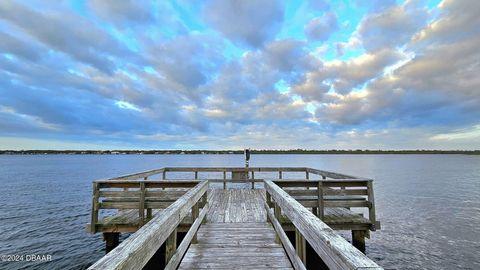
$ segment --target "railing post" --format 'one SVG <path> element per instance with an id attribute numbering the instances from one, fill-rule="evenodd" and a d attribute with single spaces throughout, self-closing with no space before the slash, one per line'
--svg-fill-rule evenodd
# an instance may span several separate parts
<path id="1" fill-rule="evenodd" d="M 207 205 L 208 194 L 206 190 L 205 192 L 202 196 L 202 208 L 205 207 L 206 203 Z M 207 222 L 207 218 L 206 217 L 202 220 L 202 224 L 205 224 Z M 192 223 L 193 225 L 193 222 Z"/>
<path id="2" fill-rule="evenodd" d="M 284 220 L 281 217 L 281 209 L 277 203 L 275 202 L 273 203 L 274 207 L 274 211 L 275 217 L 280 223 Z"/>
<path id="3" fill-rule="evenodd" d="M 144 182 L 140 182 L 140 191 L 139 210 L 139 225 L 142 226 L 144 225 L 145 221 L 145 184 Z"/>
<path id="4" fill-rule="evenodd" d="M 92 233 L 96 233 L 96 225 L 98 221 L 99 203 L 98 205 L 99 193 L 99 187 L 97 183 L 95 182 L 93 182 L 93 187 L 92 206 L 92 212 L 90 230 Z"/>
<path id="5" fill-rule="evenodd" d="M 255 189 L 254 172 L 253 170 L 252 173 L 252 189 Z M 247 173 L 247 178 L 248 176 L 248 171 Z"/>
<path id="6" fill-rule="evenodd" d="M 306 173 L 306 179 L 309 180 L 309 172 L 308 171 L 304 172 Z"/>
<path id="7" fill-rule="evenodd" d="M 193 178 L 197 180 L 198 178 L 198 171 L 195 171 L 195 175 L 193 176 L 196 178 Z"/>
<path id="8" fill-rule="evenodd" d="M 199 213 L 199 203 L 201 202 L 197 202 L 192 208 L 192 225 L 198 217 Z M 191 241 L 192 244 L 196 244 L 197 242 L 197 233 L 195 233 Z"/>
<path id="9" fill-rule="evenodd" d="M 270 209 L 272 206 L 271 194 L 268 192 L 266 192 L 266 202 Z"/>
<path id="10" fill-rule="evenodd" d="M 317 206 L 318 210 L 317 211 L 318 214 L 317 215 L 322 221 L 324 217 L 324 208 L 323 203 L 324 205 L 323 196 L 323 185 L 322 181 L 318 181 L 317 192 L 318 190 Z"/>
<path id="11" fill-rule="evenodd" d="M 146 215 L 147 219 L 151 219 L 152 217 L 152 210 L 151 208 L 147 208 L 146 211 Z M 148 176 L 147 176 L 143 178 L 145 179 L 143 180 L 148 180 Z"/>
<path id="12" fill-rule="evenodd" d="M 111 233 L 103 233 L 103 237 L 106 244 L 106 253 L 110 252 L 111 251 L 119 245 L 119 234 L 121 233 L 115 232 Z"/>
<path id="13" fill-rule="evenodd" d="M 369 208 L 369 219 L 372 224 L 372 229 L 376 230 L 375 229 L 376 223 L 375 202 L 374 204 L 374 194 L 372 181 L 368 181 L 367 184 L 367 191 L 368 197 L 367 199 L 369 203 L 368 210 Z"/>
<path id="14" fill-rule="evenodd" d="M 298 229 L 296 227 L 295 229 L 295 238 L 296 246 L 295 244 L 297 254 L 303 263 L 305 266 L 306 264 L 306 243 L 305 239 Z"/>
<path id="15" fill-rule="evenodd" d="M 223 171 L 223 179 L 224 179 L 223 184 L 223 188 L 225 191 L 226 187 L 226 171 Z"/>
<path id="16" fill-rule="evenodd" d="M 167 264 L 175 253 L 176 251 L 177 233 L 177 229 L 174 229 L 173 231 L 167 239 L 166 241 L 165 250 L 165 264 Z"/>
<path id="17" fill-rule="evenodd" d="M 165 180 L 166 178 L 166 170 L 164 169 L 162 173 L 162 180 Z"/>
<path id="18" fill-rule="evenodd" d="M 277 220 L 281 224 L 280 218 L 281 214 L 281 210 L 277 203 L 275 202 L 273 202 L 274 210 L 274 215 Z M 281 244 L 281 240 L 277 233 L 276 235 L 275 233 L 275 243 Z M 268 195 L 268 192 L 267 193 Z"/>
<path id="19" fill-rule="evenodd" d="M 363 253 L 365 253 L 365 232 L 367 231 L 361 230 L 352 230 L 352 245 L 362 252 Z"/>
<path id="20" fill-rule="evenodd" d="M 282 179 L 282 171 L 279 171 L 279 179 Z"/>

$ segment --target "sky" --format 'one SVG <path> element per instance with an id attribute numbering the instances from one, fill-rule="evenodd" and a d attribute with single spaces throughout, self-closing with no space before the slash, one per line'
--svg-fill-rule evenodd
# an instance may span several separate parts
<path id="1" fill-rule="evenodd" d="M 396 0 L 313 0 L 309 1 L 239 0 L 118 1 L 114 0 L 80 1 L 22 1 L 0 0 L 0 149 L 268 149 L 480 149 L 480 1 L 474 0 Z"/>

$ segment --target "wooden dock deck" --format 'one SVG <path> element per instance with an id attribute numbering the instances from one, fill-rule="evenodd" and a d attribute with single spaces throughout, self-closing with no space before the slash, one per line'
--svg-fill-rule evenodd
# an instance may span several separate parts
<path id="1" fill-rule="evenodd" d="M 275 242 L 276 234 L 274 229 L 267 219 L 267 214 L 264 208 L 265 196 L 261 189 L 231 189 L 229 190 L 210 190 L 209 198 L 212 203 L 206 218 L 206 223 L 200 227 L 197 233 L 197 242 L 189 247 L 178 269 L 230 269 L 234 268 L 251 269 L 293 269 L 288 257 L 280 243 Z"/>
<path id="2" fill-rule="evenodd" d="M 380 228 L 379 223 L 375 218 L 375 212 L 372 180 L 308 168 L 165 168 L 156 170 L 118 177 L 112 179 L 95 181 L 93 191 L 92 218 L 86 229 L 93 233 L 102 232 L 106 241 L 108 254 L 89 269 L 138 269 L 146 266 L 159 249 L 164 246 L 165 264 L 155 266 L 168 269 L 319 269 L 314 265 L 307 265 L 307 250 L 311 251 L 330 269 L 382 269 L 362 253 L 365 248 L 365 239 L 370 232 Z M 333 229 L 352 230 L 352 245 L 335 233 Z M 193 179 L 175 179 L 166 177 L 167 172 L 192 173 Z M 120 232 L 135 232 L 118 246 L 118 236 Z M 153 175 L 162 175 L 161 180 L 147 180 Z M 179 245 L 177 239 L 180 232 L 186 233 Z M 291 173 L 296 177 L 285 179 L 287 173 Z M 350 208 L 364 208 L 359 212 Z M 304 173 L 304 177 L 299 178 L 297 173 Z"/>

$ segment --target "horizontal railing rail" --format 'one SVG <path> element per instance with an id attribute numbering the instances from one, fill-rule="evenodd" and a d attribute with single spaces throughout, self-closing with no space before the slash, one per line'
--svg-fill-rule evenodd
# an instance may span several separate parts
<path id="1" fill-rule="evenodd" d="M 335 233 L 331 228 L 314 215 L 278 185 L 270 180 L 265 180 L 265 187 L 267 194 L 267 204 L 274 207 L 277 218 L 282 213 L 292 222 L 296 230 L 297 255 L 305 261 L 305 248 L 303 242 L 307 241 L 327 266 L 331 269 L 383 269 L 340 236 Z"/>
<path id="2" fill-rule="evenodd" d="M 176 261 L 170 264 L 173 270 L 178 265 L 179 259 L 181 259 L 190 241 L 195 241 L 195 236 L 198 229 L 208 210 L 207 194 L 208 186 L 208 181 L 203 181 L 198 183 L 163 211 L 161 215 L 154 216 L 150 221 L 89 268 L 90 269 L 140 269 L 144 267 L 164 242 L 166 242 L 166 258 L 167 264 L 172 258 Z M 181 221 L 191 212 L 194 222 L 178 250 L 176 244 L 176 230 Z M 203 208 L 199 215 L 199 205 L 201 198 L 203 201 Z"/>
<path id="3" fill-rule="evenodd" d="M 167 172 L 193 172 L 197 178 L 199 172 L 214 172 L 233 173 L 244 172 L 251 173 L 253 179 L 255 172 L 259 173 L 264 172 L 278 172 L 281 180 L 283 172 L 305 172 L 306 178 L 308 180 L 310 174 L 318 175 L 325 179 L 330 178 L 334 179 L 339 178 L 345 178 L 354 179 L 358 177 L 327 171 L 304 167 L 166 167 L 157 169 L 114 177 L 109 179 L 110 180 L 137 179 L 142 179 L 146 180 L 150 177 L 156 175 L 161 175 L 161 179 L 166 179 Z"/>
<path id="4" fill-rule="evenodd" d="M 115 209 L 119 210 L 138 209 L 138 226 L 142 226 L 146 220 L 152 218 L 152 209 L 162 209 L 166 208 L 186 193 L 192 188 L 204 181 L 182 180 L 177 180 L 171 181 L 163 180 L 159 181 L 145 180 L 101 180 L 93 182 L 92 212 L 91 210 L 91 222 L 88 230 L 92 233 L 96 233 L 98 229 L 99 212 L 103 209 Z"/>
<path id="5" fill-rule="evenodd" d="M 292 179 L 286 180 L 270 179 L 276 184 L 305 207 L 311 207 L 313 213 L 323 220 L 325 208 L 330 207 L 349 208 L 353 207 L 358 208 L 366 208 L 368 212 L 368 220 L 370 224 L 370 229 L 373 231 L 380 228 L 380 223 L 376 221 L 374 195 L 373 186 L 373 179 L 360 179 L 339 179 L 317 180 L 302 180 Z"/>

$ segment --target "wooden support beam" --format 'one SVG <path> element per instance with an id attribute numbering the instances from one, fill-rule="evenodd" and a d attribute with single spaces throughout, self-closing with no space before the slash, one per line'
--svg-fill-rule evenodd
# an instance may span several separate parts
<path id="1" fill-rule="evenodd" d="M 352 233 L 352 245 L 365 254 L 366 249 L 365 246 L 365 238 L 366 234 L 364 230 L 353 230 Z"/>
<path id="2" fill-rule="evenodd" d="M 319 217 L 322 221 L 324 217 L 324 208 L 323 189 L 323 184 L 320 180 L 318 183 L 317 190 L 318 191 L 317 198 L 317 209 L 318 207 L 317 213 L 317 217 Z"/>
<path id="3" fill-rule="evenodd" d="M 106 253 L 108 253 L 112 250 L 118 246 L 119 242 L 119 233 L 115 233 L 117 232 L 113 233 L 103 233 L 103 238 L 106 244 Z"/>
<path id="4" fill-rule="evenodd" d="M 377 229 L 376 226 L 376 214 L 374 198 L 373 184 L 370 180 L 367 184 L 367 199 L 369 203 L 369 219 L 372 224 L 371 229 L 371 230 L 375 231 Z"/>
<path id="5" fill-rule="evenodd" d="M 192 222 L 193 222 L 198 218 L 199 212 L 199 203 L 196 203 L 192 208 Z M 195 233 L 192 238 L 191 243 L 193 244 L 197 243 L 197 234 Z"/>
<path id="6" fill-rule="evenodd" d="M 99 202 L 98 203 L 99 193 L 98 185 L 95 181 L 93 184 L 92 209 L 90 228 L 90 232 L 95 233 L 96 233 L 96 225 L 98 222 Z"/>
<path id="7" fill-rule="evenodd" d="M 198 179 L 198 171 L 195 171 L 194 175 L 194 179 Z"/>
<path id="8" fill-rule="evenodd" d="M 175 229 L 166 240 L 165 249 L 165 261 L 167 264 L 176 252 L 177 246 L 176 241 L 177 243 L 177 229 Z"/>
<path id="9" fill-rule="evenodd" d="M 208 207 L 208 191 L 206 191 L 203 195 L 201 199 L 202 203 L 202 208 L 204 208 L 204 209 Z M 206 217 L 204 220 L 203 218 L 201 223 L 204 224 L 208 221 L 207 220 Z"/>
<path id="10" fill-rule="evenodd" d="M 279 171 L 279 179 L 282 179 L 282 171 Z"/>
<path id="11" fill-rule="evenodd" d="M 253 189 L 255 189 L 255 181 L 253 181 L 251 182 L 252 188 Z M 254 176 L 254 171 L 250 172 L 252 173 L 252 179 L 251 177 L 252 180 L 255 179 Z M 248 173 L 247 171 L 247 175 L 248 177 Z"/>
<path id="12" fill-rule="evenodd" d="M 274 209 L 274 215 L 275 219 L 279 221 L 280 222 L 281 222 L 280 217 L 281 219 L 281 210 L 279 206 L 276 202 L 273 203 Z M 275 240 L 276 243 L 281 243 L 281 240 L 278 235 L 276 235 Z"/>
<path id="13" fill-rule="evenodd" d="M 142 226 L 144 225 L 145 221 L 145 184 L 146 183 L 142 182 L 140 184 L 140 192 L 139 209 L 138 207 L 139 215 L 139 225 Z"/>
<path id="14" fill-rule="evenodd" d="M 296 246 L 295 244 L 297 254 L 303 263 L 305 266 L 306 264 L 306 243 L 305 239 L 302 235 L 298 230 L 299 229 L 295 229 L 295 238 Z"/>
<path id="15" fill-rule="evenodd" d="M 223 171 L 223 180 L 224 178 L 223 185 L 223 189 L 226 189 L 227 188 L 226 181 L 226 171 Z"/>

